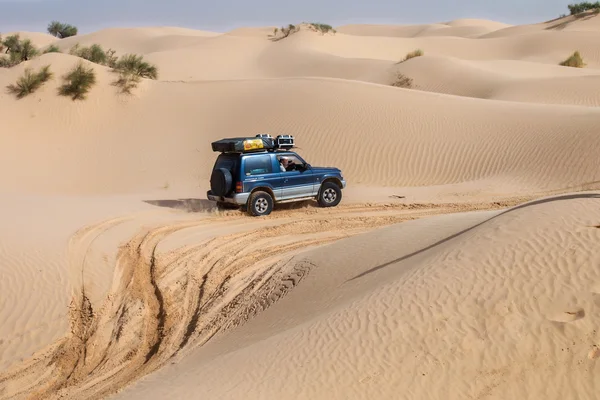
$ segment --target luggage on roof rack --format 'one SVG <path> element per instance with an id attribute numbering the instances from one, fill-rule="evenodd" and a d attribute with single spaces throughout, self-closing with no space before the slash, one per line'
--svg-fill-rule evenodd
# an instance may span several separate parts
<path id="1" fill-rule="evenodd" d="M 270 134 L 259 134 L 254 137 L 249 137 L 227 138 L 212 142 L 212 151 L 224 153 L 225 152 L 245 153 L 261 151 L 272 151 L 280 149 L 287 150 L 295 147 L 293 135 L 279 135 L 274 139 Z"/>
<path id="2" fill-rule="evenodd" d="M 258 137 L 241 137 L 239 138 L 227 138 L 212 142 L 212 150 L 216 152 L 232 152 L 243 153 L 261 151 L 272 150 L 276 147 L 272 139 L 264 137 L 256 138 Z"/>
<path id="3" fill-rule="evenodd" d="M 275 140 L 276 142 L 275 144 L 277 148 L 285 149 L 289 149 L 295 147 L 294 136 L 290 135 L 278 135 Z"/>

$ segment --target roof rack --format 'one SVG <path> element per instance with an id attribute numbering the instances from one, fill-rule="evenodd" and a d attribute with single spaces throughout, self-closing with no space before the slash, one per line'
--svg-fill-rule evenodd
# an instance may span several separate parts
<path id="1" fill-rule="evenodd" d="M 274 139 L 270 134 L 259 134 L 254 137 L 225 138 L 211 143 L 212 150 L 216 152 L 227 153 L 225 152 L 242 153 L 247 153 L 282 150 L 288 150 L 295 147 L 294 138 L 292 135 L 279 135 Z"/>

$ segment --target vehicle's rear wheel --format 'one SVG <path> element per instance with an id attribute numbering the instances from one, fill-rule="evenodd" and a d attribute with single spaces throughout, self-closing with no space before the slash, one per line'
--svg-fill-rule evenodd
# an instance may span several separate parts
<path id="1" fill-rule="evenodd" d="M 248 204 L 248 211 L 250 215 L 255 216 L 265 216 L 270 214 L 273 208 L 274 203 L 273 199 L 269 193 L 262 191 L 257 191 L 252 193 L 249 199 Z"/>
<path id="2" fill-rule="evenodd" d="M 326 182 L 322 185 L 317 199 L 320 206 L 323 207 L 332 207 L 337 206 L 340 202 L 342 198 L 342 193 L 341 189 L 338 185 L 333 182 Z"/>

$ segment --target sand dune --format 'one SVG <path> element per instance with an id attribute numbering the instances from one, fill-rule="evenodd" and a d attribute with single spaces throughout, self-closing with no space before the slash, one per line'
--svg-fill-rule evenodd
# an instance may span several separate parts
<path id="1" fill-rule="evenodd" d="M 174 27 L 148 27 L 146 28 L 110 28 L 84 35 L 79 35 L 63 39 L 56 43 L 63 52 L 66 52 L 77 43 L 81 46 L 89 46 L 96 43 L 101 45 L 106 49 L 111 48 L 118 53 L 126 53 L 130 52 L 143 54 L 158 51 L 171 50 L 178 47 L 187 47 L 203 42 L 203 39 L 219 36 L 220 34 L 206 31 Z"/>
<path id="2" fill-rule="evenodd" d="M 481 61 L 463 60 L 456 58 L 426 55 L 421 57 L 414 58 L 398 65 L 394 71 L 412 79 L 415 89 L 461 96 L 534 103 L 597 106 L 600 102 L 600 70 L 592 69 L 569 68 L 557 65 L 552 65 L 521 61 L 503 60 Z M 397 75 L 387 75 L 388 82 L 392 82 Z"/>
<path id="3" fill-rule="evenodd" d="M 600 231 L 593 226 L 600 220 L 597 198 L 549 199 L 547 203 L 525 205 L 511 210 L 438 217 L 395 225 L 295 256 L 292 264 L 313 266 L 300 284 L 283 299 L 229 336 L 225 334 L 176 364 L 167 367 L 112 398 L 141 398 L 188 397 L 200 392 L 211 398 L 236 398 L 259 393 L 262 398 L 440 398 L 594 398 L 593 377 L 597 370 L 597 285 L 600 275 L 593 265 L 600 260 L 593 250 L 600 239 Z"/>
<path id="4" fill-rule="evenodd" d="M 206 184 L 213 157 L 207 142 L 226 135 L 258 132 L 289 133 L 298 136 L 303 151 L 315 164 L 338 165 L 352 182 L 386 186 L 425 186 L 500 178 L 528 193 L 600 180 L 595 150 L 600 144 L 595 128 L 600 112 L 594 109 L 553 108 L 504 102 L 499 103 L 341 80 L 307 78 L 191 83 L 146 82 L 135 98 L 120 97 L 111 83 L 115 78 L 105 67 L 97 66 L 99 83 L 89 94 L 90 101 L 77 104 L 67 98 L 56 98 L 55 79 L 34 96 L 17 102 L 8 100 L 1 111 L 20 121 L 9 136 L 2 136 L 0 170 L 8 172 L 13 168 L 44 170 L 26 179 L 4 172 L 5 188 L 19 191 L 61 193 L 131 193 L 156 189 L 168 182 L 172 186 Z M 76 63 L 75 57 L 59 54 L 47 54 L 31 63 L 41 65 L 52 62 L 58 75 Z M 6 84 L 19 74 L 19 65 L 2 84 Z M 178 98 L 178 108 L 168 106 L 172 98 Z M 366 138 L 378 146 L 364 146 Z M 148 135 L 158 131 L 170 132 L 164 135 Z M 40 131 L 39 121 L 44 121 L 44 131 Z M 253 108 L 245 107 L 250 100 Z M 266 113 L 273 117 L 265 121 Z M 76 147 L 78 151 L 63 151 Z"/>
<path id="5" fill-rule="evenodd" d="M 340 33 L 359 36 L 411 37 L 428 36 L 445 36 L 474 37 L 505 28 L 510 26 L 510 25 L 494 21 L 473 19 L 461 19 L 443 23 L 433 24 L 405 25 L 383 25 L 351 24 L 342 26 L 335 29 Z"/>
<path id="6" fill-rule="evenodd" d="M 129 398 L 188 397 L 200 392 L 209 397 L 328 398 L 398 397 L 407 398 L 547 397 L 576 398 L 593 394 L 592 376 L 598 356 L 593 294 L 599 290 L 595 244 L 599 238 L 598 192 L 574 193 L 600 189 L 600 108 L 600 52 L 596 43 L 600 17 L 590 13 L 536 24 L 514 26 L 489 20 L 465 19 L 421 25 L 345 25 L 326 35 L 305 28 L 279 41 L 270 37 L 275 27 L 241 28 L 222 33 L 172 27 L 113 28 L 61 40 L 36 32 L 20 32 L 41 48 L 55 43 L 63 52 L 42 55 L 0 72 L 0 87 L 15 83 L 25 70 L 49 65 L 54 78 L 23 99 L 0 91 L 0 277 L 0 398 L 103 398 L 128 387 L 121 395 Z M 222 137 L 259 134 L 295 134 L 300 152 L 311 164 L 340 167 L 348 183 L 341 206 L 326 210 L 307 203 L 280 206 L 269 218 L 251 218 L 238 211 L 221 211 L 205 199 L 214 158 L 209 142 Z M 127 96 L 112 84 L 118 76 L 109 68 L 66 54 L 76 44 L 139 54 L 159 68 L 158 80 L 145 79 Z M 57 95 L 65 74 L 81 61 L 96 72 L 96 82 L 83 102 Z M 577 49 L 582 53 L 585 69 L 557 65 Z M 413 79 L 414 88 L 391 87 L 398 72 Z M 401 62 L 408 52 L 421 48 L 426 55 Z"/>

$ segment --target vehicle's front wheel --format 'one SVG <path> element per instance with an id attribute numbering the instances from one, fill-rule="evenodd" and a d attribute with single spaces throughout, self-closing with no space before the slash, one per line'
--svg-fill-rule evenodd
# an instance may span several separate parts
<path id="1" fill-rule="evenodd" d="M 251 194 L 248 203 L 248 211 L 250 215 L 255 216 L 265 216 L 270 214 L 273 208 L 274 203 L 273 199 L 269 193 L 262 191 L 258 191 Z"/>
<path id="2" fill-rule="evenodd" d="M 342 198 L 342 193 L 341 189 L 338 185 L 333 182 L 325 182 L 322 186 L 317 199 L 320 206 L 323 207 L 332 207 L 337 206 L 340 202 Z"/>

